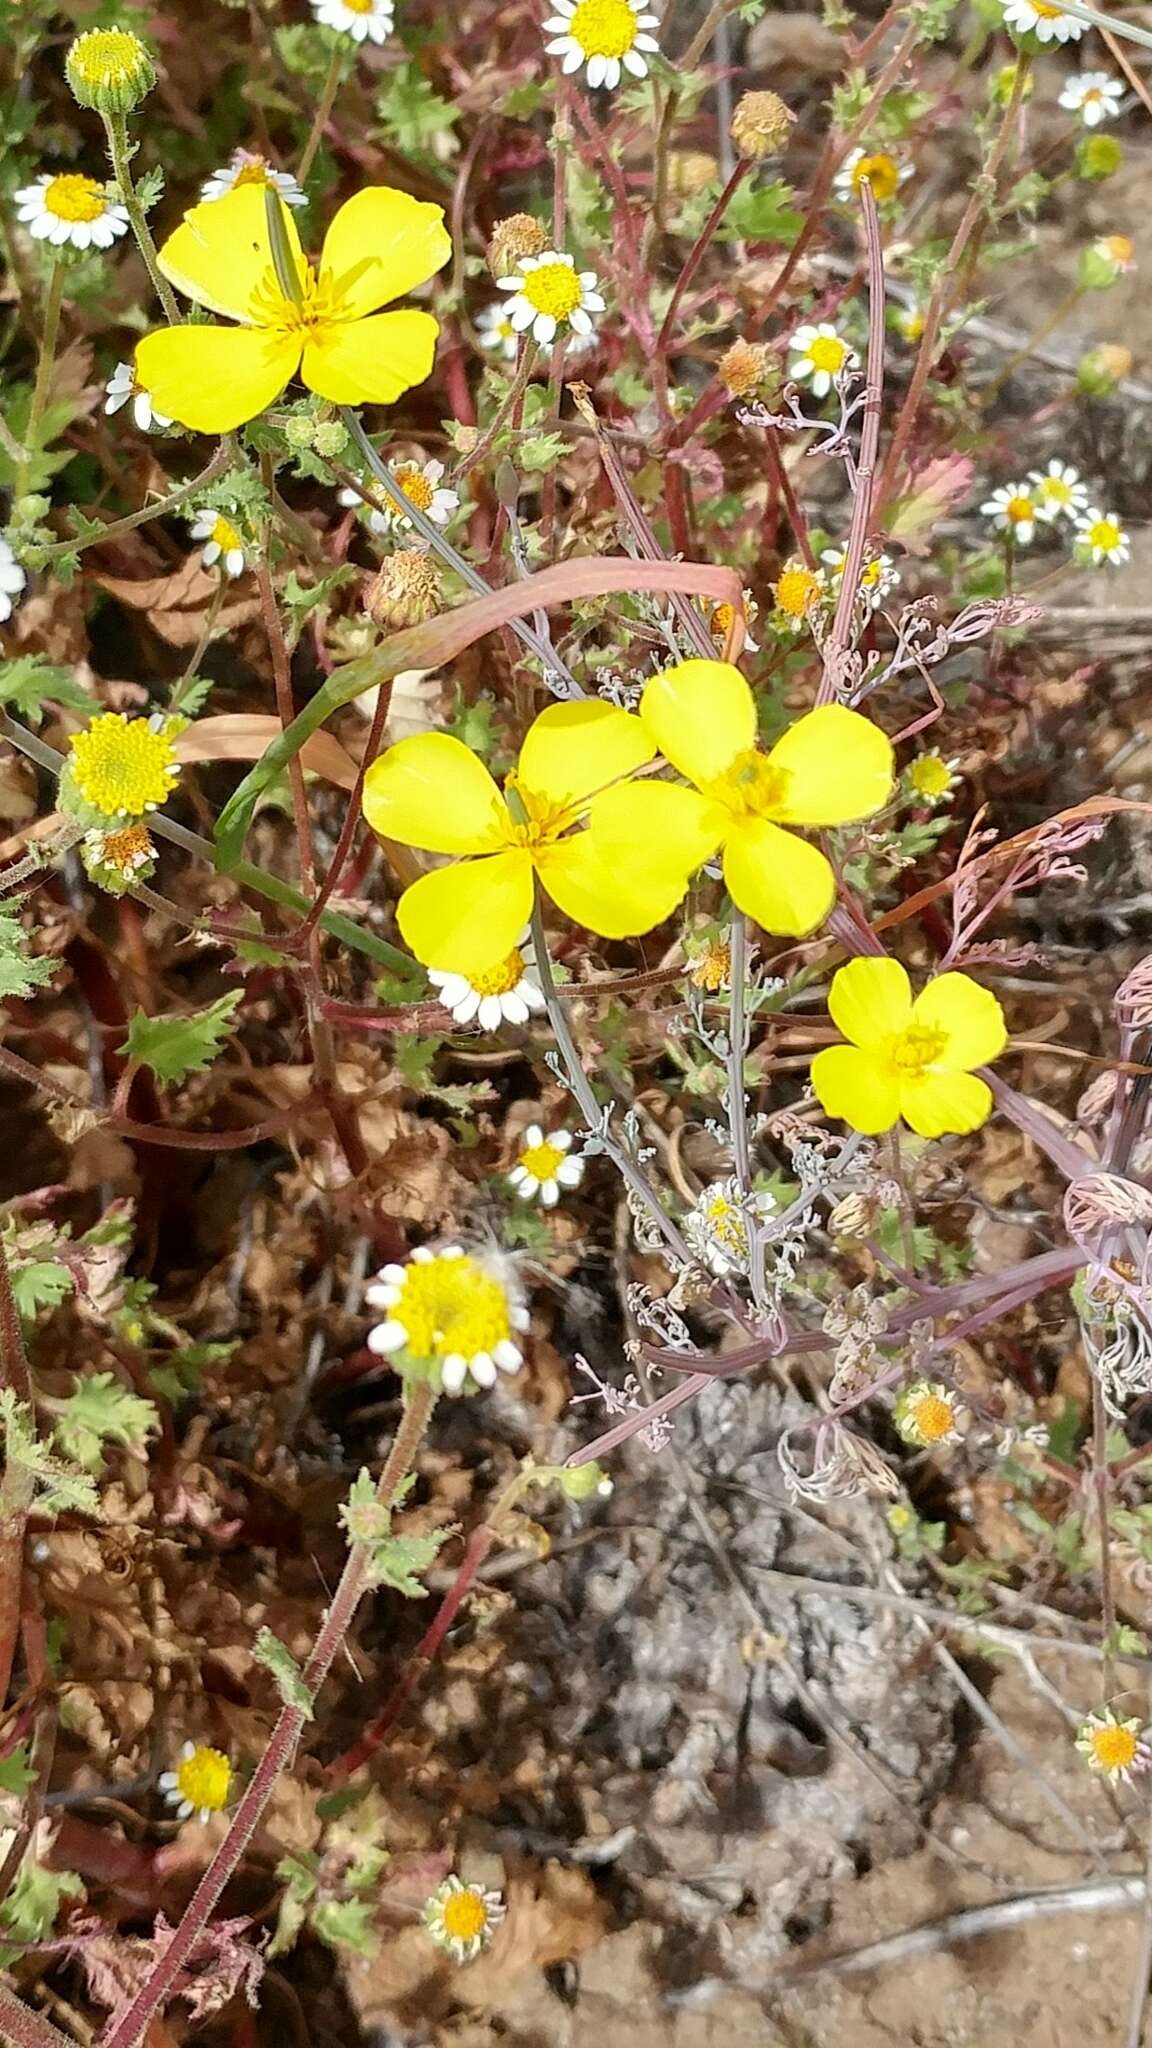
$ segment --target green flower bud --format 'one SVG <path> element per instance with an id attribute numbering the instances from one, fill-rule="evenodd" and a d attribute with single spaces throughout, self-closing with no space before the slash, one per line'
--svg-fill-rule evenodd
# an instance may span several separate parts
<path id="1" fill-rule="evenodd" d="M 337 420 L 319 422 L 315 427 L 314 446 L 319 455 L 326 458 L 333 458 L 342 454 L 348 445 L 348 433 L 342 422 Z"/>
<path id="2" fill-rule="evenodd" d="M 1120 167 L 1124 158 L 1124 151 L 1119 141 L 1110 134 L 1092 134 L 1084 137 L 1077 146 L 1075 161 L 1076 174 L 1084 180 L 1101 181 L 1113 175 Z"/>
<path id="3" fill-rule="evenodd" d="M 597 1494 L 606 1495 L 612 1491 L 612 1483 L 600 1465 L 595 1460 L 576 1466 L 557 1467 L 556 1476 L 560 1488 L 568 1498 L 574 1501 L 582 1501 Z"/>
<path id="4" fill-rule="evenodd" d="M 146 826 L 139 821 L 114 829 L 93 829 L 86 833 L 81 844 L 81 858 L 88 878 L 113 896 L 121 896 L 153 873 L 156 865 L 156 850 Z"/>
<path id="5" fill-rule="evenodd" d="M 307 415 L 293 415 L 287 419 L 284 425 L 284 437 L 288 448 L 297 453 L 309 450 L 314 446 L 316 427 L 315 421 Z"/>
<path id="6" fill-rule="evenodd" d="M 156 68 L 144 43 L 131 30 L 116 28 L 88 30 L 75 38 L 65 61 L 66 78 L 77 103 L 105 115 L 124 115 L 137 107 L 156 83 Z"/>
<path id="7" fill-rule="evenodd" d="M 1019 63 L 1011 62 L 999 67 L 992 77 L 990 95 L 995 105 L 1006 106 L 1011 98 L 1016 82 Z M 1026 100 L 1032 95 L 1034 88 L 1034 78 L 1030 73 L 1026 78 L 1021 96 L 1022 100 Z"/>
<path id="8" fill-rule="evenodd" d="M 1082 395 L 1101 396 L 1108 394 L 1130 373 L 1133 363 L 1131 351 L 1119 344 L 1105 343 L 1086 353 L 1077 367 L 1076 388 Z"/>

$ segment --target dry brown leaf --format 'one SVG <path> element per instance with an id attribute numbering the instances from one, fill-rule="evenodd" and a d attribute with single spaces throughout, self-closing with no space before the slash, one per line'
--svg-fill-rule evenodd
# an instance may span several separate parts
<path id="1" fill-rule="evenodd" d="M 595 1945 L 610 1928 L 610 1910 L 583 1869 L 551 1862 L 511 1876 L 507 1891 L 507 1915 L 495 1934 L 490 1950 L 457 1977 L 456 1992 L 460 2001 L 475 2006 L 500 2006 L 513 1982 L 529 1970 L 541 1970 L 575 1958 Z"/>
<path id="2" fill-rule="evenodd" d="M 132 580 L 99 574 L 93 578 L 108 594 L 133 609 L 145 613 L 154 629 L 172 646 L 194 645 L 200 637 L 207 612 L 218 586 L 218 575 L 203 568 L 198 556 L 190 554 L 180 568 L 164 576 Z M 235 628 L 259 616 L 259 599 L 253 595 L 226 600 L 219 613 L 217 623 L 222 632 Z"/>
<path id="3" fill-rule="evenodd" d="M 281 721 L 271 714 L 231 713 L 210 716 L 193 722 L 175 741 L 176 759 L 187 762 L 226 760 L 256 761 L 283 731 Z M 348 790 L 354 787 L 358 771 L 356 763 L 332 733 L 320 730 L 307 740 L 300 755 L 304 768 Z"/>

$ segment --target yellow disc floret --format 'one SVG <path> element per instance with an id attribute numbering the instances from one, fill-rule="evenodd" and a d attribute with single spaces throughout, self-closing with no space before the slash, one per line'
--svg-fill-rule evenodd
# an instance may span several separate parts
<path id="1" fill-rule="evenodd" d="M 528 1175 L 533 1176 L 542 1183 L 551 1180 L 566 1157 L 566 1151 L 547 1140 L 528 1147 L 519 1155 L 518 1163 Z"/>
<path id="2" fill-rule="evenodd" d="M 522 295 L 538 313 L 560 320 L 566 318 L 580 303 L 582 292 L 579 279 L 571 265 L 558 262 L 543 264 L 525 273 L 521 287 Z"/>
<path id="3" fill-rule="evenodd" d="M 808 357 L 814 369 L 835 376 L 842 369 L 849 354 L 848 346 L 835 336 L 816 335 L 807 349 Z"/>
<path id="4" fill-rule="evenodd" d="M 581 0 L 571 18 L 567 33 L 589 57 L 620 58 L 632 49 L 637 35 L 636 13 L 627 0 Z"/>
<path id="5" fill-rule="evenodd" d="M 791 621 L 799 622 L 805 619 L 810 608 L 822 593 L 822 580 L 819 574 L 797 559 L 785 563 L 775 587 L 776 609 Z"/>
<path id="6" fill-rule="evenodd" d="M 107 817 L 137 818 L 165 803 L 179 776 L 172 740 L 164 732 L 155 730 L 146 718 L 129 719 L 124 713 L 105 713 L 93 721 L 87 731 L 71 736 L 71 776 L 77 790 L 87 806 Z"/>
<path id="7" fill-rule="evenodd" d="M 470 1888 L 454 1893 L 443 1903 L 442 1916 L 445 1933 L 454 1941 L 471 1942 L 484 1934 L 488 1924 L 488 1913 L 482 1895 Z"/>
<path id="8" fill-rule="evenodd" d="M 195 1809 L 217 1811 L 226 1805 L 231 1784 L 232 1770 L 229 1760 L 222 1752 L 210 1747 L 197 1747 L 191 1756 L 182 1760 L 176 1771 L 177 1785 L 182 1797 Z"/>
<path id="9" fill-rule="evenodd" d="M 1128 1781 L 1135 1773 L 1146 1769 L 1149 1757 L 1144 1731 L 1138 1719 L 1122 1717 L 1110 1706 L 1087 1716 L 1081 1724 L 1076 1737 L 1076 1747 L 1091 1769 L 1113 1781 Z"/>
<path id="10" fill-rule="evenodd" d="M 916 794 L 930 801 L 938 800 L 949 792 L 953 783 L 952 773 L 947 762 L 939 754 L 930 753 L 918 757 L 907 770 L 909 783 Z"/>
<path id="11" fill-rule="evenodd" d="M 369 1332 L 368 1347 L 383 1356 L 398 1356 L 399 1369 L 429 1380 L 450 1394 L 460 1393 L 469 1375 L 477 1385 L 492 1386 L 499 1372 L 515 1373 L 522 1363 L 522 1354 L 512 1339 L 513 1329 L 526 1327 L 527 1317 L 497 1274 L 456 1245 L 435 1253 L 423 1247 L 414 1252 L 406 1265 L 387 1265 L 367 1292 L 368 1303 L 388 1310 L 388 1320 Z"/>
<path id="12" fill-rule="evenodd" d="M 905 1390 L 897 1402 L 894 1411 L 894 1421 L 898 1433 L 905 1442 L 923 1448 L 928 1448 L 942 1443 L 952 1437 L 956 1430 L 956 1398 L 940 1383 L 921 1381 Z"/>
<path id="13" fill-rule="evenodd" d="M 125 113 L 136 107 L 155 83 L 155 69 L 147 48 L 135 34 L 123 28 L 90 30 L 80 35 L 71 46 L 65 64 L 67 81 L 79 104 L 107 113 Z"/>
<path id="14" fill-rule="evenodd" d="M 850 175 L 853 188 L 857 190 L 864 181 L 868 182 L 876 200 L 882 202 L 892 198 L 898 190 L 901 180 L 900 166 L 892 156 L 884 151 L 871 155 L 862 155 L 852 167 Z"/>
<path id="15" fill-rule="evenodd" d="M 524 974 L 524 964 L 520 954 L 518 950 L 512 952 L 496 967 L 471 975 L 469 979 L 474 990 L 481 996 L 501 996 L 509 993 L 517 987 Z"/>
<path id="16" fill-rule="evenodd" d="M 67 173 L 54 176 L 43 191 L 43 208 L 59 219 L 71 223 L 88 223 L 98 220 L 106 210 L 107 202 L 103 188 L 96 180 L 81 174 Z"/>
<path id="17" fill-rule="evenodd" d="M 414 464 L 405 464 L 393 470 L 394 481 L 404 495 L 419 511 L 428 512 L 433 502 L 434 487 L 421 468 Z"/>

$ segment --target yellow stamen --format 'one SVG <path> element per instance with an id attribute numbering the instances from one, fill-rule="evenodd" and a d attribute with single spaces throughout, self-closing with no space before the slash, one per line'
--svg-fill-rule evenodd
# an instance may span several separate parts
<path id="1" fill-rule="evenodd" d="M 738 817 L 770 818 L 777 814 L 784 801 L 790 778 L 788 771 L 771 764 L 767 756 L 753 748 L 738 753 L 723 774 L 707 784 L 704 793 Z"/>
<path id="2" fill-rule="evenodd" d="M 434 486 L 417 465 L 410 464 L 398 467 L 393 473 L 395 483 L 409 501 L 420 511 L 428 512 L 433 502 Z"/>
<path id="3" fill-rule="evenodd" d="M 637 36 L 636 15 L 627 0 L 580 0 L 571 21 L 567 32 L 587 57 L 596 56 L 619 59 L 632 49 Z"/>
<path id="4" fill-rule="evenodd" d="M 518 1163 L 526 1173 L 543 1183 L 554 1178 L 556 1172 L 566 1156 L 564 1150 L 546 1140 L 539 1144 L 529 1147 L 520 1154 Z"/>
<path id="5" fill-rule="evenodd" d="M 195 1809 L 221 1810 L 227 1802 L 232 1774 L 230 1762 L 224 1754 L 214 1748 L 198 1747 L 191 1756 L 182 1760 L 176 1770 L 177 1787 L 182 1798 Z"/>
<path id="6" fill-rule="evenodd" d="M 938 1029 L 913 1026 L 896 1035 L 890 1043 L 888 1058 L 892 1067 L 901 1078 L 908 1079 L 921 1077 L 941 1055 L 947 1043 L 947 1033 Z"/>
<path id="7" fill-rule="evenodd" d="M 445 1936 L 469 1944 L 485 1933 L 488 1923 L 488 1909 L 482 1896 L 476 1891 L 467 1888 L 452 1893 L 446 1898 L 441 1909 L 441 1917 Z"/>
<path id="8" fill-rule="evenodd" d="M 514 951 L 496 967 L 469 977 L 473 989 L 481 996 L 504 995 L 516 988 L 523 975 L 523 964 L 520 954 Z"/>
<path id="9" fill-rule="evenodd" d="M 835 375 L 841 370 L 849 352 L 846 344 L 834 336 L 818 336 L 812 340 L 807 350 L 808 360 L 816 371 Z"/>
<path id="10" fill-rule="evenodd" d="M 582 294 L 581 287 L 573 266 L 556 262 L 543 265 L 525 274 L 522 287 L 523 295 L 536 312 L 559 319 L 565 318 L 579 305 Z"/>
<path id="11" fill-rule="evenodd" d="M 53 178 L 43 192 L 43 206 L 59 219 L 73 223 L 90 223 L 100 218 L 106 210 L 107 202 L 102 187 L 92 178 L 79 174 L 62 174 Z"/>

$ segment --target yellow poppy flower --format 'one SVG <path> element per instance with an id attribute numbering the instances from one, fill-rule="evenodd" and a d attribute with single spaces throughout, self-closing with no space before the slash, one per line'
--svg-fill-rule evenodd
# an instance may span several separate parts
<path id="1" fill-rule="evenodd" d="M 551 705 L 534 720 L 502 793 L 484 765 L 464 743 L 448 734 L 433 732 L 402 739 L 371 765 L 366 776 L 362 808 L 370 825 L 380 836 L 433 852 L 465 857 L 421 877 L 404 892 L 397 909 L 400 929 L 413 954 L 426 965 L 469 976 L 512 951 L 533 909 L 534 877 L 567 917 L 604 936 L 617 938 L 646 932 L 669 915 L 685 894 L 689 869 L 680 852 L 666 853 L 661 839 L 641 851 L 631 830 L 622 837 L 613 816 L 600 820 L 601 793 L 652 759 L 657 749 L 636 717 L 596 699 Z"/>
<path id="2" fill-rule="evenodd" d="M 893 748 L 881 730 L 855 711 L 832 704 L 805 714 L 767 753 L 756 747 L 757 711 L 750 687 L 735 666 L 718 661 L 690 660 L 653 678 L 640 703 L 640 720 L 661 752 L 697 789 L 655 784 L 614 792 L 603 801 L 602 820 L 623 840 L 629 832 L 642 844 L 679 845 L 689 871 L 722 847 L 724 879 L 734 903 L 770 933 L 798 936 L 811 932 L 827 914 L 835 899 L 835 876 L 825 855 L 784 828 L 792 826 L 832 826 L 859 820 L 880 810 L 892 790 Z"/>
<path id="3" fill-rule="evenodd" d="M 997 998 L 962 972 L 946 972 L 928 983 L 914 1002 L 905 968 L 893 959 L 868 957 L 854 959 L 835 974 L 828 999 L 831 1018 L 850 1043 L 820 1051 L 812 1062 L 811 1082 L 825 1111 L 870 1136 L 888 1130 L 901 1117 L 923 1138 L 974 1131 L 985 1121 L 992 1107 L 991 1089 L 972 1070 L 998 1057 L 1008 1040 L 1004 1016 Z"/>
<path id="4" fill-rule="evenodd" d="M 428 312 L 377 310 L 436 274 L 452 253 L 440 208 L 386 187 L 364 189 L 340 207 L 328 231 L 317 270 L 304 258 L 292 212 L 280 205 L 286 243 L 299 281 L 299 298 L 287 297 L 278 281 L 268 229 L 264 187 L 250 184 L 192 208 L 159 252 L 160 270 L 189 299 L 240 324 L 234 327 L 186 324 L 145 335 L 136 350 L 137 381 L 149 392 L 155 408 L 185 426 L 209 433 L 228 432 L 260 413 L 298 372 L 307 388 L 336 404 L 391 403 L 431 372 L 439 325 Z"/>

